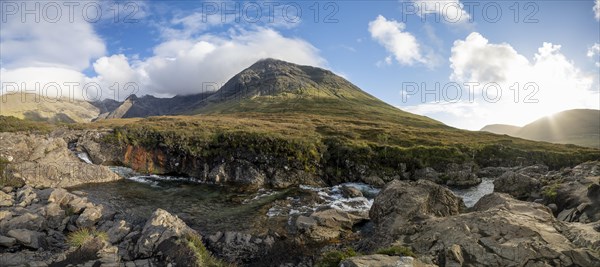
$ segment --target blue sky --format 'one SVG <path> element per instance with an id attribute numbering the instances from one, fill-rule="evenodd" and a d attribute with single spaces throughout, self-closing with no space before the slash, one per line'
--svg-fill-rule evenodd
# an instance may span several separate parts
<path id="1" fill-rule="evenodd" d="M 65 82 L 76 82 L 82 85 L 99 84 L 102 98 L 122 98 L 131 92 L 164 96 L 195 93 L 213 88 L 261 57 L 273 57 L 298 63 L 325 67 L 343 76 L 366 91 L 399 108 L 432 117 L 457 128 L 476 129 L 491 123 L 524 124 L 540 117 L 571 108 L 600 108 L 599 90 L 600 54 L 600 8 L 597 0 L 575 1 L 416 1 L 268 1 L 264 2 L 214 1 L 196 1 L 82 2 L 74 8 L 72 20 L 63 2 L 56 2 L 62 10 L 59 22 L 50 22 L 55 8 L 42 1 L 39 6 L 30 1 L 24 4 L 40 11 L 40 22 L 35 21 L 35 15 L 23 15 L 22 2 L 3 2 L 0 41 L 3 93 L 16 90 L 13 84 L 27 83 L 21 89 L 35 90 L 35 83 L 47 84 L 54 82 L 64 87 Z M 422 97 L 423 89 L 434 90 L 437 82 L 441 90 Z M 473 89 L 471 98 L 464 83 L 479 83 Z M 237 6 L 241 12 L 237 16 L 223 11 Z M 89 93 L 71 93 L 76 98 L 90 99 Z M 93 10 L 98 5 L 103 15 L 94 17 Z M 410 84 L 420 85 L 417 91 Z"/>

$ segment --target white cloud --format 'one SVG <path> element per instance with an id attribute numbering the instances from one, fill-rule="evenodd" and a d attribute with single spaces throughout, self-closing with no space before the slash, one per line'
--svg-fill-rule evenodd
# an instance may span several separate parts
<path id="1" fill-rule="evenodd" d="M 508 44 L 489 44 L 487 39 L 477 32 L 473 32 L 464 40 L 456 40 L 451 50 L 452 56 L 450 57 L 451 67 L 453 71 L 451 78 L 454 80 L 488 82 L 505 82 L 512 71 L 521 71 L 522 67 L 527 65 L 528 61 L 524 56 L 520 55 Z"/>
<path id="2" fill-rule="evenodd" d="M 436 1 L 428 0 L 412 0 L 412 1 L 417 9 L 420 16 L 425 16 L 428 14 L 437 14 L 441 16 L 444 22 L 451 23 L 463 23 L 468 21 L 471 17 L 464 9 L 464 5 L 458 0 L 440 0 Z"/>
<path id="3" fill-rule="evenodd" d="M 140 63 L 138 67 L 146 76 L 143 82 L 148 93 L 169 94 L 187 94 L 198 93 L 205 89 L 202 85 L 213 84 L 222 84 L 240 71 L 262 58 L 275 58 L 296 63 L 317 66 L 324 66 L 325 60 L 318 55 L 318 50 L 306 41 L 300 39 L 284 37 L 275 30 L 264 28 L 260 28 L 250 31 L 237 31 L 226 37 L 218 37 L 210 35 L 203 35 L 193 40 L 179 40 L 167 41 L 157 46 L 154 50 L 154 56 Z"/>
<path id="4" fill-rule="evenodd" d="M 2 64 L 4 68 L 37 67 L 60 67 L 78 70 L 86 69 L 93 59 L 103 56 L 106 51 L 105 43 L 94 31 L 92 25 L 84 20 L 82 16 L 74 15 L 71 22 L 66 13 L 56 21 L 42 18 L 37 23 L 33 16 L 27 16 L 23 23 L 20 14 L 12 15 L 2 14 L 6 22 L 2 22 L 2 29 L 0 33 L 0 45 L 2 49 Z M 75 14 L 81 14 L 80 11 L 74 11 Z M 30 4 L 28 8 L 34 8 Z"/>
<path id="5" fill-rule="evenodd" d="M 81 99 L 85 96 L 96 96 L 82 91 L 83 87 L 92 85 L 94 90 L 98 88 L 102 98 L 114 98 L 121 100 L 134 91 L 137 95 L 152 94 L 163 96 L 198 93 L 205 89 L 203 84 L 210 83 L 209 89 L 216 89 L 234 75 L 259 59 L 270 57 L 306 65 L 325 66 L 325 60 L 319 56 L 319 51 L 309 43 L 301 39 L 282 36 L 279 32 L 271 29 L 250 25 L 247 30 L 237 26 L 231 28 L 222 35 L 217 36 L 204 33 L 199 15 L 195 13 L 188 16 L 183 16 L 172 19 L 168 26 L 172 28 L 183 28 L 178 32 L 174 30 L 169 34 L 162 33 L 160 37 L 165 40 L 155 47 L 152 56 L 141 59 L 135 56 L 128 58 L 124 55 L 106 55 L 106 46 L 104 40 L 94 31 L 93 24 L 84 20 L 82 16 L 74 15 L 74 21 L 69 21 L 68 17 L 53 23 L 43 19 L 38 24 L 32 19 L 22 23 L 19 16 L 6 16 L 9 20 L 1 25 L 0 42 L 2 49 L 0 84 L 4 85 L 0 94 L 13 89 L 15 81 L 21 90 L 34 90 L 37 82 L 43 88 L 45 84 L 54 83 L 61 85 L 62 95 Z M 135 19 L 147 16 L 147 7 L 142 2 L 140 12 Z M 77 92 L 70 92 L 64 83 L 78 83 Z M 97 73 L 93 78 L 83 73 L 91 68 Z M 212 24 L 220 23 L 220 17 L 213 16 Z M 96 23 L 108 23 L 110 18 L 104 18 Z M 137 87 L 138 91 L 133 90 L 132 83 Z"/>
<path id="6" fill-rule="evenodd" d="M 597 60 L 600 55 L 600 43 L 596 43 L 591 47 L 589 48 L 587 52 L 587 56 L 595 60 Z M 598 67 L 600 67 L 600 61 L 596 61 L 595 64 Z"/>
<path id="7" fill-rule="evenodd" d="M 600 0 L 596 0 L 595 3 L 595 4 L 593 8 L 593 12 L 594 10 L 596 20 L 600 21 Z"/>
<path id="8" fill-rule="evenodd" d="M 420 46 L 415 37 L 410 32 L 404 32 L 405 24 L 394 20 L 388 20 L 380 14 L 375 20 L 369 22 L 369 30 L 371 37 L 384 47 L 389 53 L 393 54 L 395 58 L 400 64 L 407 65 L 411 65 L 417 62 L 425 63 L 426 62 L 420 51 Z"/>
<path id="9" fill-rule="evenodd" d="M 481 84 L 469 93 L 464 85 L 461 101 L 454 103 L 427 103 L 406 107 L 404 109 L 445 121 L 452 126 L 470 129 L 479 129 L 487 124 L 502 123 L 522 125 L 544 116 L 564 110 L 576 108 L 599 108 L 600 98 L 597 88 L 593 88 L 594 73 L 585 73 L 575 66 L 573 62 L 560 52 L 561 46 L 550 43 L 543 43 L 531 60 L 518 53 L 509 43 L 493 44 L 480 34 L 473 32 L 464 40 L 455 40 L 450 59 L 452 71 L 451 80 L 458 83 L 475 82 Z M 484 97 L 484 86 L 496 85 L 501 89 L 501 94 L 497 101 L 486 100 L 485 96 L 492 99 L 496 97 L 496 91 L 490 86 Z M 474 101 L 469 101 L 469 94 L 473 95 Z"/>

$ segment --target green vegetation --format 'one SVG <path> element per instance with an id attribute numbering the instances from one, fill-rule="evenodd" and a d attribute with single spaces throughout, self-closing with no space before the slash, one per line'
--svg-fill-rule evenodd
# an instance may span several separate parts
<path id="1" fill-rule="evenodd" d="M 546 186 L 542 192 L 543 197 L 551 201 L 555 201 L 558 193 L 558 189 L 560 188 L 560 183 L 554 183 L 554 184 Z"/>
<path id="2" fill-rule="evenodd" d="M 416 257 L 416 255 L 412 250 L 412 249 L 407 247 L 401 246 L 390 246 L 392 247 L 383 248 L 376 251 L 376 254 L 382 254 L 390 256 L 405 256 Z"/>
<path id="3" fill-rule="evenodd" d="M 70 246 L 75 247 L 80 247 L 93 240 L 98 239 L 104 241 L 108 240 L 108 236 L 106 232 L 95 230 L 97 229 L 82 228 L 70 233 L 67 237 L 67 242 Z"/>
<path id="4" fill-rule="evenodd" d="M 12 116 L 4 116 L 0 115 L 0 132 L 23 132 L 21 131 L 27 132 L 40 133 L 44 134 L 49 132 L 56 126 L 45 122 L 39 122 L 27 120 L 23 120 Z"/>
<path id="5" fill-rule="evenodd" d="M 201 267 L 220 267 L 231 266 L 215 258 L 206 248 L 202 242 L 201 238 L 197 235 L 186 235 L 183 242 L 186 246 L 193 254 L 196 260 L 196 266 Z"/>
<path id="6" fill-rule="evenodd" d="M 600 151 L 596 149 L 531 141 L 488 133 L 464 131 L 433 123 L 425 127 L 422 123 L 412 124 L 409 119 L 402 122 L 372 119 L 364 120 L 350 116 L 301 115 L 290 113 L 271 114 L 259 113 L 158 117 L 142 119 L 130 119 L 110 120 L 84 125 L 88 128 L 114 128 L 113 134 L 105 136 L 105 141 L 122 146 L 129 145 L 140 146 L 150 150 L 159 149 L 175 154 L 207 159 L 222 158 L 245 158 L 255 163 L 256 157 L 276 159 L 275 163 L 313 172 L 321 170 L 324 174 L 337 177 L 351 174 L 361 165 L 377 171 L 383 176 L 392 176 L 403 162 L 409 171 L 427 166 L 442 170 L 450 163 L 473 161 L 482 166 L 494 166 L 543 163 L 554 169 L 574 165 L 589 160 L 600 158 Z"/>
<path id="7" fill-rule="evenodd" d="M 316 263 L 315 267 L 338 267 L 340 264 L 340 262 L 346 259 L 352 257 L 360 255 L 353 249 L 351 248 L 345 248 L 347 249 L 339 250 L 335 250 L 329 251 L 324 253 Z"/>

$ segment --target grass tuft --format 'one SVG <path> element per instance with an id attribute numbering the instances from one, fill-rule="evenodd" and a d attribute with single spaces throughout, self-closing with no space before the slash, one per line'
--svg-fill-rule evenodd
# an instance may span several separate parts
<path id="1" fill-rule="evenodd" d="M 67 242 L 70 246 L 75 247 L 80 247 L 91 241 L 95 239 L 100 239 L 98 240 L 104 241 L 108 240 L 108 236 L 106 232 L 95 230 L 97 229 L 82 228 L 70 233 L 67 237 Z"/>
<path id="2" fill-rule="evenodd" d="M 348 258 L 356 256 L 357 256 L 361 255 L 354 250 L 355 249 L 349 248 L 345 248 L 347 249 L 339 250 L 335 250 L 329 251 L 324 253 L 321 257 L 316 263 L 315 267 L 338 267 L 340 264 L 340 262 Z"/>
<path id="3" fill-rule="evenodd" d="M 185 236 L 184 240 L 184 244 L 192 251 L 196 259 L 196 266 L 201 267 L 220 267 L 231 266 L 223 262 L 214 257 L 206 248 L 203 243 L 201 238 L 197 235 L 191 234 Z"/>

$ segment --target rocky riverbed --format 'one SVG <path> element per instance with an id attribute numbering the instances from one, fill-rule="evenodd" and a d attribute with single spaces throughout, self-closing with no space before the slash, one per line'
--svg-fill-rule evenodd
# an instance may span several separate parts
<path id="1" fill-rule="evenodd" d="M 125 167 L 110 167 L 93 164 L 95 156 L 88 156 L 58 137 L 0 133 L 3 187 L 0 193 L 0 266 L 167 266 L 226 266 L 231 264 L 241 266 L 566 266 L 596 266 L 600 259 L 600 162 L 586 162 L 572 168 L 552 170 L 542 165 L 515 167 L 481 167 L 470 164 L 448 166 L 446 173 L 425 168 L 387 182 L 372 177 L 373 183 L 342 183 L 328 186 L 295 182 L 284 188 L 265 186 L 244 191 L 232 185 L 177 176 L 141 174 Z"/>

